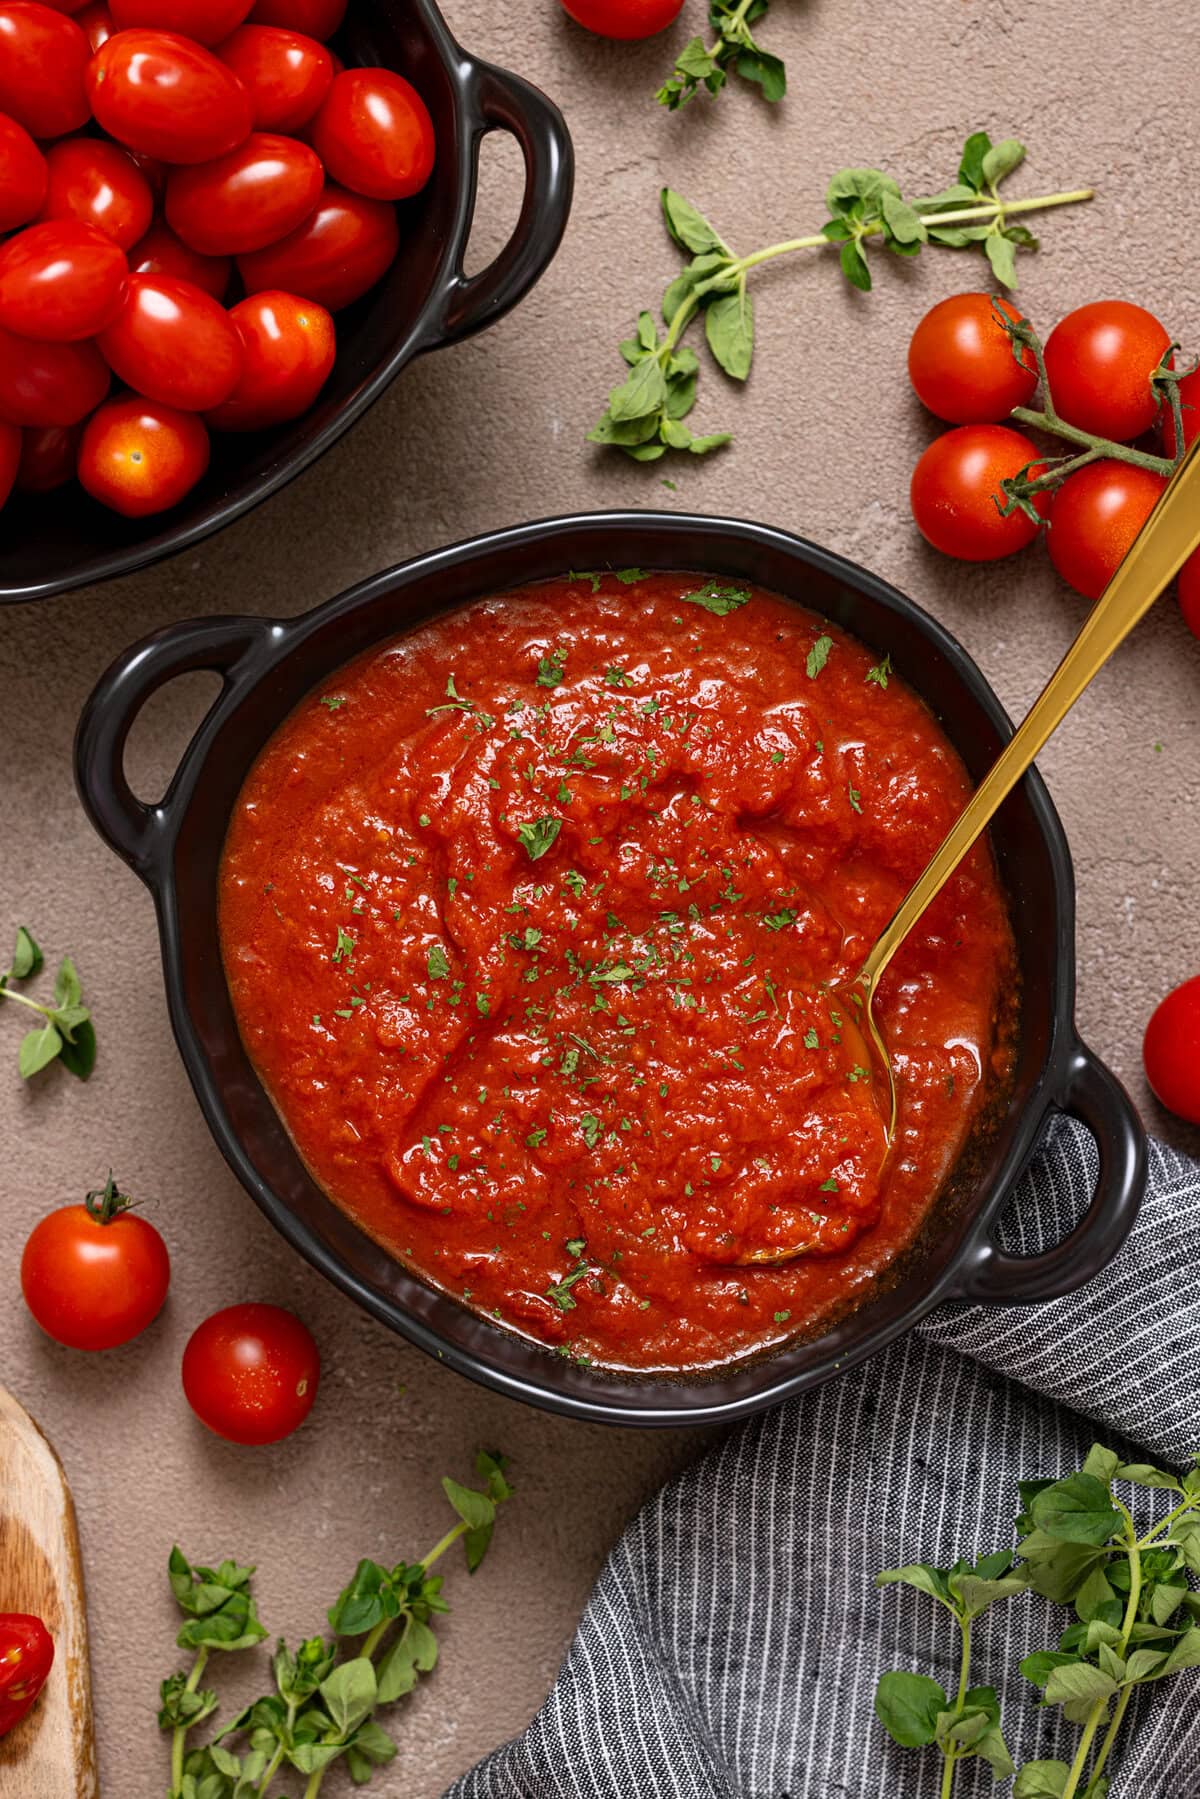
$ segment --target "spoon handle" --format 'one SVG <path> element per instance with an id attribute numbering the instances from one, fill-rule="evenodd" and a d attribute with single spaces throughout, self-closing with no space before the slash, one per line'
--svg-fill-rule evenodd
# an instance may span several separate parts
<path id="1" fill-rule="evenodd" d="M 1192 444 L 1100 599 L 1094 605 L 1072 645 L 1020 726 L 978 788 L 868 956 L 859 979 L 870 991 L 898 947 L 961 862 L 1077 699 L 1200 544 L 1200 436 Z"/>

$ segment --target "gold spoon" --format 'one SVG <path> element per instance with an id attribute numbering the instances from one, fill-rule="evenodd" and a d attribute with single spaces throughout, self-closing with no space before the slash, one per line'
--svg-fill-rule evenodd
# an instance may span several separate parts
<path id="1" fill-rule="evenodd" d="M 1200 543 L 1200 437 L 1190 447 L 1127 554 L 1052 677 L 871 950 L 861 970 L 848 985 L 835 990 L 864 1041 L 887 1082 L 890 1107 L 886 1144 L 890 1153 L 897 1124 L 897 1090 L 886 1043 L 872 1011 L 880 980 L 896 951 L 963 860 L 1072 706 Z M 805 1253 L 803 1246 L 754 1250 L 736 1259 L 741 1264 L 781 1263 Z"/>

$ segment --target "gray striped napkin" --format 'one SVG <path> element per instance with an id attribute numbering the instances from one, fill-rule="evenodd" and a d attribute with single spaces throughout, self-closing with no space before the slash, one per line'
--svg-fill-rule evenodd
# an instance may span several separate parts
<path id="1" fill-rule="evenodd" d="M 446 1799 L 932 1799 L 940 1780 L 934 1754 L 895 1749 L 872 1714 L 875 1678 L 895 1666 L 957 1680 L 955 1630 L 929 1599 L 903 1588 L 875 1591 L 874 1572 L 918 1559 L 945 1566 L 959 1553 L 1007 1546 L 995 1522 L 1015 1515 L 1017 1478 L 1076 1469 L 1096 1435 L 1116 1449 L 1179 1464 L 1200 1444 L 1200 1164 L 1152 1143 L 1149 1191 L 1133 1236 L 1113 1265 L 1077 1295 L 1036 1308 L 952 1305 L 866 1366 L 733 1432 L 644 1508 L 611 1552 L 550 1695 L 525 1733 L 457 1782 Z M 1137 1694 L 1114 1754 L 1111 1799 L 1200 1799 L 1200 1670 Z M 1014 1669 L 1024 1652 L 1053 1644 L 1064 1619 L 1037 1598 L 1025 1596 L 993 1608 L 978 1624 L 974 1678 L 999 1687 L 1007 1736 L 1017 1761 L 1061 1754 L 1056 1711 L 1038 1711 L 1035 1692 Z M 1095 1147 L 1083 1126 L 1060 1118 L 1010 1206 L 1000 1237 L 1008 1249 L 1029 1254 L 1057 1239 L 1084 1207 L 1095 1173 Z M 959 1765 L 955 1799 L 992 1792 L 991 1772 L 977 1759 Z"/>

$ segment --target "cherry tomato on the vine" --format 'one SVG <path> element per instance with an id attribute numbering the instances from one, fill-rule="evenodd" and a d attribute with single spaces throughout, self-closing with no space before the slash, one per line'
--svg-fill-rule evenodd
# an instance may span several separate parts
<path id="1" fill-rule="evenodd" d="M 87 66 L 87 93 L 96 120 L 107 133 L 131 149 L 171 163 L 190 164 L 211 160 L 235 148 L 250 134 L 252 115 L 250 97 L 235 74 L 206 49 L 186 37 L 160 31 L 129 29 L 109 39 Z"/>
<path id="2" fill-rule="evenodd" d="M 76 21 L 85 34 L 92 54 L 99 50 L 115 33 L 116 28 L 108 7 L 103 0 L 93 0 L 75 15 Z"/>
<path id="3" fill-rule="evenodd" d="M 182 411 L 134 396 L 108 401 L 87 422 L 79 449 L 78 476 L 87 493 L 124 516 L 138 518 L 156 513 L 177 504 L 201 478 L 209 466 L 210 446 L 207 430 L 195 413 Z"/>
<path id="4" fill-rule="evenodd" d="M 183 1390 L 194 1413 L 211 1431 L 227 1440 L 248 1446 L 275 1443 L 292 1433 L 307 1418 L 316 1397 L 320 1370 L 319 1353 L 310 1332 L 293 1313 L 272 1305 L 251 1303 L 231 1306 L 212 1315 L 195 1330 L 185 1349 L 182 1367 Z"/>
<path id="5" fill-rule="evenodd" d="M 8 1734 L 32 1710 L 46 1683 L 53 1665 L 55 1650 L 54 1641 L 41 1618 L 31 1614 L 0 1613 L 0 1739 Z"/>
<path id="6" fill-rule="evenodd" d="M 256 24 L 275 26 L 299 32 L 323 42 L 333 35 L 341 25 L 347 6 L 347 0 L 256 0 L 249 17 Z"/>
<path id="7" fill-rule="evenodd" d="M 327 185 L 317 207 L 306 221 L 285 238 L 263 250 L 238 258 L 238 269 L 249 294 L 269 289 L 293 292 L 336 311 L 360 297 L 381 278 L 395 258 L 399 245 L 399 230 L 394 207 Z"/>
<path id="8" fill-rule="evenodd" d="M 74 137 L 55 143 L 47 152 L 48 183 L 40 219 L 72 219 L 99 229 L 123 250 L 127 250 L 149 229 L 154 203 L 151 185 L 127 151 L 105 140 L 91 137 Z"/>
<path id="9" fill-rule="evenodd" d="M 259 131 L 294 132 L 311 120 L 324 100 L 333 79 L 333 64 L 329 52 L 316 39 L 295 31 L 255 24 L 243 25 L 217 47 L 217 54 L 240 79 L 250 95 L 254 111 L 254 126 Z"/>
<path id="10" fill-rule="evenodd" d="M 1086 465 L 1073 474 L 1054 493 L 1046 542 L 1052 563 L 1068 584 L 1089 600 L 1099 598 L 1167 484 L 1165 478 L 1151 471 L 1114 459 L 1105 459 Z"/>
<path id="11" fill-rule="evenodd" d="M 938 417 L 955 424 L 997 422 L 1031 399 L 1037 384 L 1036 366 L 1028 347 L 1021 349 L 1022 363 L 1016 360 L 1011 339 L 995 318 L 997 306 L 1014 322 L 1021 317 L 1016 308 L 983 292 L 952 296 L 935 305 L 918 324 L 910 344 L 908 360 L 910 379 L 919 400 Z"/>
<path id="12" fill-rule="evenodd" d="M 14 486 L 20 465 L 23 447 L 22 433 L 18 427 L 0 422 L 0 509 L 4 506 Z"/>
<path id="13" fill-rule="evenodd" d="M 297 228 L 313 212 L 323 187 L 324 172 L 316 152 L 292 137 L 255 131 L 239 147 L 214 161 L 173 171 L 168 180 L 165 207 L 167 222 L 180 238 L 193 249 L 205 255 L 243 254 L 267 247 Z"/>
<path id="14" fill-rule="evenodd" d="M 170 1259 L 161 1235 L 149 1221 L 131 1210 L 110 1176 L 105 1188 L 89 1193 L 84 1203 L 64 1206 L 42 1218 L 27 1239 L 21 1262 L 21 1287 L 29 1310 L 42 1329 L 57 1342 L 73 1349 L 96 1351 L 114 1348 L 140 1334 L 157 1316 L 165 1301 L 170 1279 Z"/>
<path id="15" fill-rule="evenodd" d="M 6 232 L 27 223 L 37 215 L 46 192 L 47 170 L 45 157 L 23 126 L 6 114 L 0 113 L 0 232 Z"/>
<path id="16" fill-rule="evenodd" d="M 211 47 L 237 28 L 249 12 L 251 0 L 108 0 L 116 28 L 122 30 L 141 27 L 177 34 Z"/>
<path id="17" fill-rule="evenodd" d="M 642 39 L 658 33 L 673 23 L 682 9 L 683 0 L 561 0 L 564 9 L 574 20 L 596 34 L 618 40 Z"/>
<path id="18" fill-rule="evenodd" d="M 1187 560 L 1179 574 L 1177 588 L 1179 602 L 1185 623 L 1196 637 L 1200 639 L 1200 549 Z"/>
<path id="19" fill-rule="evenodd" d="M 70 426 L 80 421 L 103 400 L 112 382 L 109 367 L 93 342 L 51 343 L 23 338 L 0 328 L 0 419 L 25 427 Z"/>
<path id="20" fill-rule="evenodd" d="M 204 256 L 185 245 L 163 220 L 157 220 L 129 254 L 130 269 L 136 273 L 166 276 L 191 283 L 215 299 L 222 300 L 228 287 L 233 265 L 231 258 Z"/>
<path id="21" fill-rule="evenodd" d="M 250 296 L 230 310 L 243 345 L 243 366 L 237 385 L 225 402 L 205 415 L 211 428 L 229 431 L 250 431 L 289 421 L 309 409 L 332 370 L 336 349 L 335 328 L 329 312 L 319 304 L 288 293 L 267 291 Z"/>
<path id="22" fill-rule="evenodd" d="M 1200 1124 L 1200 974 L 1173 989 L 1160 1003 L 1152 1015 L 1146 1030 L 1143 1046 L 1144 1065 L 1150 1086 L 1163 1105 L 1189 1122 Z"/>
<path id="23" fill-rule="evenodd" d="M 16 485 L 19 492 L 44 493 L 52 491 L 74 478 L 81 427 L 77 425 L 69 428 L 52 426 L 24 431 Z"/>
<path id="24" fill-rule="evenodd" d="M 125 303 L 116 318 L 98 338 L 99 347 L 113 371 L 138 394 L 164 405 L 190 411 L 205 411 L 227 399 L 239 376 L 242 357 L 240 339 L 225 310 L 207 293 L 190 283 L 162 275 L 130 275 Z"/>
<path id="25" fill-rule="evenodd" d="M 1159 403 L 1149 381 L 1170 345 L 1169 333 L 1151 313 L 1136 304 L 1118 300 L 1092 302 L 1070 312 L 1052 331 L 1043 352 L 1050 390 L 1057 413 L 1067 422 L 1096 435 L 1123 443 L 1140 435 L 1154 425 Z"/>
<path id="26" fill-rule="evenodd" d="M 963 425 L 934 439 L 919 460 L 912 478 L 911 505 L 915 523 L 929 542 L 944 553 L 967 561 L 989 561 L 1004 557 L 1028 545 L 1039 527 L 1021 509 L 1004 518 L 999 509 L 1002 481 L 1037 463 L 1039 451 L 1027 437 L 1011 428 L 994 424 Z M 1045 502 L 1039 499 L 1037 509 L 1042 513 Z"/>
<path id="27" fill-rule="evenodd" d="M 92 52 L 84 33 L 71 18 L 33 0 L 0 0 L 0 108 L 18 121 L 34 138 L 55 138 L 80 129 L 90 116 L 85 84 L 85 70 Z"/>
<path id="28" fill-rule="evenodd" d="M 385 68 L 350 68 L 336 75 L 311 127 L 311 141 L 332 180 L 364 196 L 382 200 L 396 200 L 414 195 L 426 184 L 434 166 L 435 140 L 432 118 L 419 94 L 403 77 Z"/>
<path id="29" fill-rule="evenodd" d="M 1178 385 L 1181 409 L 1183 444 L 1186 449 L 1200 433 L 1200 367 L 1182 378 Z M 1176 453 L 1176 437 L 1173 411 L 1169 404 L 1164 401 L 1163 414 L 1163 439 L 1165 455 L 1173 458 Z"/>

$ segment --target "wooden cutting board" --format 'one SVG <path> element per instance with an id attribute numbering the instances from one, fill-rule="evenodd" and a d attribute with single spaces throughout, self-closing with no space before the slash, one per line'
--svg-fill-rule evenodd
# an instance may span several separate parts
<path id="1" fill-rule="evenodd" d="M 0 1387 L 0 1610 L 40 1615 L 55 1640 L 55 1661 L 49 1680 L 34 1710 L 0 1741 L 0 1792 L 4 1799 L 99 1799 L 93 1728 L 84 1587 L 74 1505 L 59 1458 L 31 1418 L 4 1388 Z"/>

